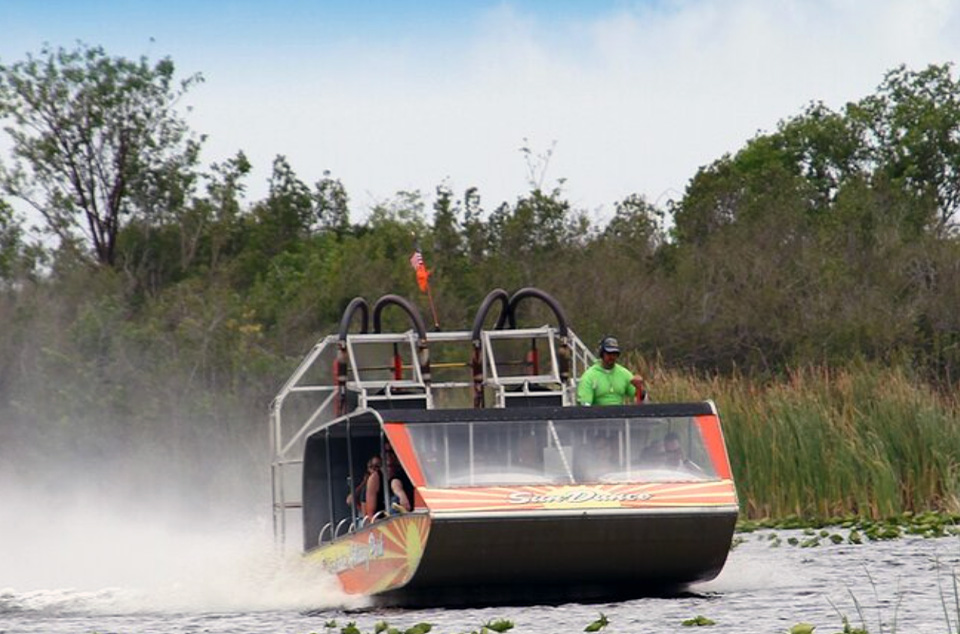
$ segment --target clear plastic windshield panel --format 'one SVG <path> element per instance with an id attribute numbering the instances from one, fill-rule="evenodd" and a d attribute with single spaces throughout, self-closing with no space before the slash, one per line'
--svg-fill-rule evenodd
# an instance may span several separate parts
<path id="1" fill-rule="evenodd" d="M 669 482 L 716 479 L 716 474 L 704 445 L 699 429 L 693 418 L 622 418 L 618 419 L 499 421 L 407 423 L 407 427 L 419 458 L 427 486 L 438 488 L 478 486 L 640 482 Z"/>

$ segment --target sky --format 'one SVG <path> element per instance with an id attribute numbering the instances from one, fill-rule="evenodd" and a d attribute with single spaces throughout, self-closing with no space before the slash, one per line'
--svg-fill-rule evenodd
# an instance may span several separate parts
<path id="1" fill-rule="evenodd" d="M 485 210 L 521 197 L 535 183 L 549 189 L 561 183 L 566 199 L 598 220 L 610 217 L 615 202 L 635 193 L 658 205 L 680 197 L 696 171 L 818 100 L 835 109 L 874 92 L 885 72 L 903 63 L 915 69 L 960 58 L 960 0 L 516 0 L 510 1 L 264 0 L 0 0 L 0 62 L 8 64 L 39 52 L 44 43 L 72 48 L 78 40 L 121 57 L 172 58 L 181 78 L 199 71 L 206 80 L 188 93 L 186 117 L 195 133 L 208 135 L 201 161 L 207 166 L 243 151 L 255 166 L 248 184 L 248 201 L 264 197 L 273 157 L 283 154 L 301 180 L 312 185 L 328 171 L 346 185 L 354 221 L 401 191 L 421 191 L 429 205 L 441 183 L 460 195 L 467 187 L 478 187 Z M 0 139 L 0 159 L 8 146 Z"/>

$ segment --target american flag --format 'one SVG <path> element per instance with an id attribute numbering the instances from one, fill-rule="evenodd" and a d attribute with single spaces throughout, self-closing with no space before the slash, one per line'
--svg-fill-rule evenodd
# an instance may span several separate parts
<path id="1" fill-rule="evenodd" d="M 417 248 L 412 255 L 409 260 L 411 265 L 415 270 L 419 270 L 420 268 L 425 266 L 424 260 L 421 251 Z"/>

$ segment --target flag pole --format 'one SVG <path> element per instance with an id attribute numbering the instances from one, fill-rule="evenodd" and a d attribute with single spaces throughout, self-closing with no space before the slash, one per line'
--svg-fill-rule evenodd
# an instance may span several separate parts
<path id="1" fill-rule="evenodd" d="M 440 331 L 440 325 L 439 325 L 437 313 L 428 279 L 427 284 L 427 294 L 430 307 L 433 318 L 435 331 Z"/>
<path id="2" fill-rule="evenodd" d="M 426 267 L 419 245 L 415 240 L 414 247 L 414 252 L 410 259 L 410 263 L 417 275 L 417 283 L 421 291 L 427 294 L 433 320 L 435 330 L 439 331 L 440 327 L 436 309 L 429 283 L 429 278 L 431 273 Z"/>

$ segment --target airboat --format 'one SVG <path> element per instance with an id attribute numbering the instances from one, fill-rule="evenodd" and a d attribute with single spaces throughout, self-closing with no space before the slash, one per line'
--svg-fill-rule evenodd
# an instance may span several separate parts
<path id="1" fill-rule="evenodd" d="M 372 304 L 357 297 L 345 309 L 337 333 L 320 338 L 282 387 L 270 407 L 274 533 L 279 544 L 300 540 L 305 558 L 337 576 L 345 593 L 371 596 L 376 604 L 409 606 L 610 600 L 673 592 L 717 576 L 728 557 L 738 512 L 738 500 L 717 409 L 713 402 L 627 404 L 620 406 L 586 407 L 576 404 L 576 379 L 596 358 L 575 334 L 557 300 L 537 288 L 524 288 L 510 294 L 499 288 L 483 299 L 470 330 L 428 332 L 416 306 L 402 296 L 386 295 Z M 384 455 L 389 442 L 411 486 L 409 511 L 391 503 L 385 486 L 383 511 L 366 517 L 347 496 L 360 485 L 368 458 Z M 531 303 L 553 323 L 536 327 L 519 327 L 520 306 Z M 664 462 L 663 441 L 668 435 L 679 442 L 686 460 L 671 465 Z M 407 331 L 384 332 L 386 310 L 395 322 L 410 322 Z"/>

